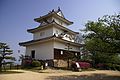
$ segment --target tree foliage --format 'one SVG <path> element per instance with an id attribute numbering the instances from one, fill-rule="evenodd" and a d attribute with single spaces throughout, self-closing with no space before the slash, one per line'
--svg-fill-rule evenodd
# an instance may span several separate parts
<path id="1" fill-rule="evenodd" d="M 6 43 L 1 43 L 0 41 L 0 71 L 2 71 L 2 65 L 8 63 L 4 60 L 15 60 L 15 58 L 10 55 L 14 53 L 13 52 L 10 48 Z"/>
<path id="2" fill-rule="evenodd" d="M 96 21 L 89 21 L 85 26 L 87 27 L 83 30 L 86 32 L 84 36 L 85 40 L 85 42 L 87 50 L 88 50 L 92 53 L 93 57 L 93 59 L 97 61 L 98 62 L 108 62 L 117 55 L 117 57 L 120 52 L 120 14 L 115 14 L 113 15 L 106 15 L 101 18 L 100 18 Z"/>

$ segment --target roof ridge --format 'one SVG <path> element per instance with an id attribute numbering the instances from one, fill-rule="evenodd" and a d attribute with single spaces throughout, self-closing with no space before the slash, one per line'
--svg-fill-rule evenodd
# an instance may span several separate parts
<path id="1" fill-rule="evenodd" d="M 66 23 L 71 24 L 73 24 L 73 22 L 68 20 L 68 19 L 65 18 L 62 12 L 61 12 L 63 16 L 63 17 L 57 14 L 59 12 L 57 11 L 58 12 L 54 11 L 54 9 L 47 14 L 34 19 L 34 21 L 39 22 L 39 21 L 44 19 L 45 18 L 55 14 L 57 16 L 62 19 L 66 21 Z M 61 11 L 60 8 L 59 11 Z"/>

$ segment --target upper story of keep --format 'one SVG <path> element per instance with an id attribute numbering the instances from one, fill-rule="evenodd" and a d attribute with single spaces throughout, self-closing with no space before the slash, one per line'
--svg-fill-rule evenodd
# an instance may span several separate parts
<path id="1" fill-rule="evenodd" d="M 43 16 L 38 17 L 40 18 L 36 18 L 33 20 L 37 22 L 41 24 L 37 27 L 32 29 L 30 29 L 27 30 L 28 32 L 33 34 L 33 40 L 43 39 L 51 36 L 55 35 L 55 36 L 60 38 L 66 40 L 73 42 L 75 42 L 75 36 L 80 33 L 73 31 L 69 29 L 68 28 L 69 24 L 70 25 L 74 23 L 65 18 L 61 10 L 60 9 L 59 7 L 58 10 L 54 10 L 54 9 L 47 14 Z"/>

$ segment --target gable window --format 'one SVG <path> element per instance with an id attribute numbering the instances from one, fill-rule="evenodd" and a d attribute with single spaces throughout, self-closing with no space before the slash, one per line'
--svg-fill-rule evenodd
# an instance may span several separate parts
<path id="1" fill-rule="evenodd" d="M 44 36 L 45 34 L 45 32 L 41 32 L 40 35 L 40 36 Z"/>
<path id="2" fill-rule="evenodd" d="M 56 30 L 56 34 L 58 34 L 58 30 Z"/>
<path id="3" fill-rule="evenodd" d="M 34 58 L 35 58 L 35 50 L 32 50 L 31 53 L 31 57 Z"/>

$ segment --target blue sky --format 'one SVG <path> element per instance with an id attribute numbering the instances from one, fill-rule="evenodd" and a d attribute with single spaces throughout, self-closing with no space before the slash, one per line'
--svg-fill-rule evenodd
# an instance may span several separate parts
<path id="1" fill-rule="evenodd" d="M 31 40 L 32 38 L 32 34 L 26 32 L 28 31 L 25 30 L 37 27 L 39 24 L 33 20 L 33 19 L 46 14 L 51 10 L 53 9 L 57 9 L 59 6 L 63 12 L 63 13 L 67 19 L 74 22 L 75 23 L 67 28 L 74 30 L 75 31 L 79 31 L 79 29 L 81 29 L 85 28 L 85 23 L 89 20 L 95 21 L 96 20 L 100 17 L 107 14 L 109 15 L 120 12 L 120 0 L 0 0 L 0 41 L 3 42 L 8 43 L 10 46 L 14 51 L 14 56 L 16 56 L 18 60 L 18 55 L 19 55 L 17 51 L 21 49 L 21 53 L 23 53 L 25 52 L 23 48 L 18 45 L 19 42 Z"/>

